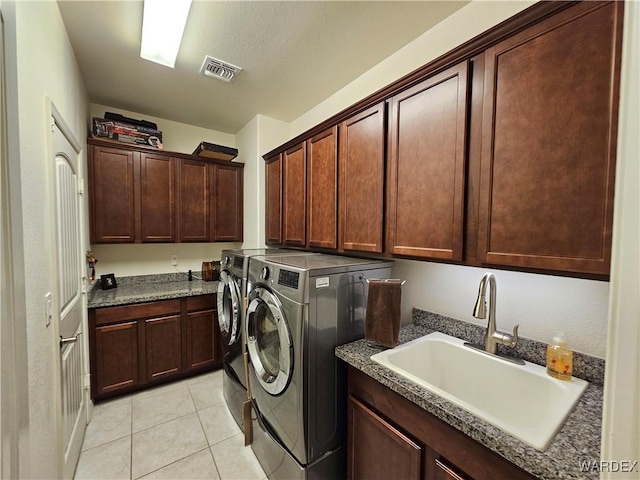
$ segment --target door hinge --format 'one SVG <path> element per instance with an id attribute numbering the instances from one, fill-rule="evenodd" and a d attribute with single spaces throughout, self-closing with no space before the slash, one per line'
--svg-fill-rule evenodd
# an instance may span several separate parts
<path id="1" fill-rule="evenodd" d="M 85 191 L 84 180 L 83 178 L 79 178 L 78 181 L 78 194 L 83 195 Z"/>
<path id="2" fill-rule="evenodd" d="M 90 389 L 91 381 L 91 374 L 85 374 L 84 377 L 84 389 L 86 390 Z"/>
<path id="3" fill-rule="evenodd" d="M 53 116 L 49 119 L 51 120 L 51 125 L 50 123 L 51 128 L 51 132 L 53 133 L 55 132 L 55 128 L 56 124 L 54 117 Z"/>

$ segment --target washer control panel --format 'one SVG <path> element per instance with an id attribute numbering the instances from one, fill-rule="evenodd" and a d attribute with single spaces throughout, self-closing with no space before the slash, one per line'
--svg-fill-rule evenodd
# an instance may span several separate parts
<path id="1" fill-rule="evenodd" d="M 278 277 L 278 284 L 295 289 L 298 289 L 299 281 L 299 273 L 297 272 L 289 271 L 284 269 L 280 269 Z"/>

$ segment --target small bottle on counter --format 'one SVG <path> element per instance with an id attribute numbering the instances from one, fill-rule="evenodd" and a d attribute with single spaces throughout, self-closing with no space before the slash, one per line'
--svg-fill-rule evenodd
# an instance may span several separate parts
<path id="1" fill-rule="evenodd" d="M 567 345 L 566 341 L 562 333 L 558 333 L 553 339 L 551 344 L 548 345 L 547 350 L 547 358 L 546 365 L 548 374 L 553 377 L 562 380 L 571 380 L 573 367 L 573 352 Z"/>
<path id="2" fill-rule="evenodd" d="M 192 271 L 193 270 L 188 270 L 188 281 L 192 281 L 193 280 Z"/>

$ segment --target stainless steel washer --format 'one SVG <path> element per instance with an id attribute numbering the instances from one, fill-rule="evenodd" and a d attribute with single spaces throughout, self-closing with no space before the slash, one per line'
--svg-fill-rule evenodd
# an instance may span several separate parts
<path id="1" fill-rule="evenodd" d="M 256 416 L 252 448 L 270 479 L 337 479 L 346 475 L 346 368 L 334 355 L 335 346 L 363 337 L 367 289 L 366 278 L 390 278 L 393 262 L 319 254 L 315 256 L 252 256 L 249 268 L 249 292 L 246 322 L 246 339 L 251 362 L 249 370 Z"/>
<path id="2" fill-rule="evenodd" d="M 217 293 L 218 317 L 223 358 L 223 393 L 227 405 L 238 425 L 242 426 L 243 405 L 247 398 L 247 392 L 243 356 L 245 341 L 245 300 L 248 289 L 247 276 L 251 257 L 257 255 L 267 256 L 272 255 L 300 255 L 306 253 L 294 250 L 273 248 L 274 249 L 227 249 L 222 251 L 220 271 L 220 277 Z"/>

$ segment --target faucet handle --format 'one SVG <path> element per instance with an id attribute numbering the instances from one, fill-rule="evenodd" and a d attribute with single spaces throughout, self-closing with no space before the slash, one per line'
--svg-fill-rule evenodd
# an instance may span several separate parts
<path id="1" fill-rule="evenodd" d="M 518 335 L 519 324 L 518 324 L 513 327 L 513 332 L 511 338 L 512 336 L 510 347 L 512 348 L 516 346 L 519 338 Z"/>

